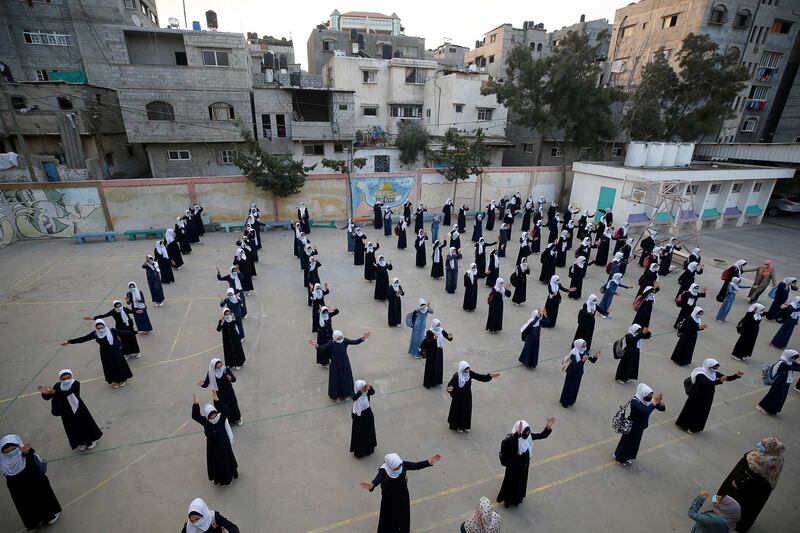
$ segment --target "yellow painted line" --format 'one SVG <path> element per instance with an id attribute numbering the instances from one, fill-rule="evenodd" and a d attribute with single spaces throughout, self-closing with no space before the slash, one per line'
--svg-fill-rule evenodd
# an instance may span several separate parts
<path id="1" fill-rule="evenodd" d="M 202 351 L 184 356 L 147 363 L 142 364 L 139 369 L 154 367 L 194 358 L 212 351 L 219 349 L 222 345 L 222 342 L 212 347 Z M 13 397 L 0 399 L 0 404 L 6 403 L 16 399 L 20 399 L 38 395 L 38 392 L 32 392 Z M 83 384 L 104 379 L 104 376 L 91 377 L 93 378 L 82 379 L 79 381 Z"/>
<path id="2" fill-rule="evenodd" d="M 411 501 L 411 505 L 434 500 L 447 495 L 454 494 L 485 483 L 501 479 L 504 475 L 498 474 L 437 492 Z M 619 435 L 599 441 L 531 463 L 531 468 L 559 460 L 593 448 L 619 440 L 620 436 Z M 609 462 L 529 490 L 527 495 L 531 495 L 557 486 L 567 482 L 604 469 L 614 465 L 613 461 Z M 379 512 L 372 512 L 356 516 L 306 532 L 307 533 L 316 533 L 332 530 L 377 516 Z M 640 454 L 659 449 L 667 445 L 679 442 L 693 437 L 689 434 L 674 438 L 640 452 Z M 707 431 L 738 419 L 755 414 L 758 411 L 752 411 L 708 427 Z M 760 388 L 724 401 L 713 404 L 728 403 L 750 396 L 756 393 L 764 393 Z M 415 531 L 427 531 L 433 528 L 456 520 L 463 515 L 459 515 L 441 524 L 437 524 L 426 529 L 415 529 Z M 673 418 L 648 426 L 651 428 L 674 421 L 677 418 Z"/>

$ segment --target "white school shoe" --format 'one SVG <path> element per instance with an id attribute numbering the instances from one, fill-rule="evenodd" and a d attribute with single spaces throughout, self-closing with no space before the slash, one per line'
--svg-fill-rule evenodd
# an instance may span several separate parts
<path id="1" fill-rule="evenodd" d="M 78 451 L 85 451 L 87 450 L 87 446 L 85 445 L 79 445 L 77 448 Z"/>
<path id="2" fill-rule="evenodd" d="M 243 425 L 243 420 L 241 417 L 240 420 L 236 421 L 235 424 L 236 426 L 240 426 Z"/>
<path id="3" fill-rule="evenodd" d="M 730 354 L 730 357 L 738 361 L 744 361 L 744 359 L 740 357 L 736 356 L 732 354 Z"/>
<path id="4" fill-rule="evenodd" d="M 56 513 L 52 520 L 51 519 L 48 523 L 48 525 L 52 525 L 53 524 L 58 520 L 60 516 L 60 512 L 58 513 Z"/>
<path id="5" fill-rule="evenodd" d="M 89 450 L 90 450 L 96 447 L 97 446 L 97 442 L 95 441 L 93 442 L 84 449 Z"/>

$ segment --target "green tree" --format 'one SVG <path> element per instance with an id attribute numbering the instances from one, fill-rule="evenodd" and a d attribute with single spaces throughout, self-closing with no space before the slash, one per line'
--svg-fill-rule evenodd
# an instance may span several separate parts
<path id="1" fill-rule="evenodd" d="M 601 68 L 597 60 L 601 56 L 600 45 L 590 46 L 588 35 L 571 31 L 561 39 L 553 54 L 545 58 L 533 59 L 529 49 L 525 45 L 520 45 L 511 50 L 507 63 L 505 80 L 501 82 L 492 81 L 484 90 L 484 94 L 495 94 L 498 101 L 509 109 L 514 123 L 531 129 L 539 133 L 543 139 L 551 139 L 558 143 L 573 143 L 580 146 L 598 146 L 602 141 L 614 138 L 615 130 L 612 118 L 611 104 L 624 98 L 622 93 L 616 89 L 603 87 L 599 83 Z M 562 175 L 566 177 L 566 163 L 562 157 Z M 605 39 L 605 32 L 601 32 L 597 38 L 598 44 Z"/>
<path id="2" fill-rule="evenodd" d="M 408 167 L 416 162 L 419 156 L 425 153 L 429 143 L 430 138 L 426 128 L 415 122 L 413 123 L 402 123 L 395 139 L 395 146 L 400 152 L 399 160 L 403 166 Z"/>
<path id="3" fill-rule="evenodd" d="M 677 67 L 674 71 L 660 53 L 656 59 L 643 68 L 641 84 L 637 87 L 631 106 L 626 115 L 626 124 L 633 139 L 664 141 L 695 141 L 718 132 L 723 121 L 735 116 L 729 105 L 744 87 L 744 83 L 749 77 L 747 69 L 741 65 L 737 54 L 721 54 L 717 44 L 706 35 L 688 34 L 677 57 Z"/>
<path id="4" fill-rule="evenodd" d="M 323 158 L 321 162 L 322 166 L 333 170 L 338 173 L 345 174 L 349 177 L 354 170 L 363 168 L 367 162 L 367 158 L 354 158 L 349 162 L 345 160 L 338 160 Z"/>
<path id="5" fill-rule="evenodd" d="M 477 175 L 483 173 L 483 167 L 490 163 L 490 149 L 484 142 L 485 136 L 481 128 L 477 129 L 473 135 L 463 135 L 454 128 L 449 128 L 437 148 L 428 149 L 427 157 L 434 162 L 438 173 L 444 176 L 446 180 L 454 183 L 453 199 L 456 198 L 458 180 L 466 180 L 472 175 Z"/>
<path id="6" fill-rule="evenodd" d="M 239 151 L 234 162 L 242 171 L 244 175 L 258 187 L 280 197 L 288 197 L 299 193 L 305 183 L 308 172 L 312 171 L 317 165 L 305 166 L 302 160 L 297 161 L 286 155 L 273 155 L 262 150 L 252 133 L 247 128 L 241 127 L 241 134 L 247 147 L 247 152 Z"/>

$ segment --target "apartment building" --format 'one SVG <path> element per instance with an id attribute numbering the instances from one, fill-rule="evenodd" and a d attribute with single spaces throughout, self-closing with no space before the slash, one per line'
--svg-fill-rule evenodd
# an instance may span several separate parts
<path id="1" fill-rule="evenodd" d="M 677 63 L 677 56 L 684 38 L 691 33 L 709 35 L 719 46 L 721 52 L 736 55 L 751 75 L 744 89 L 731 105 L 736 117 L 723 122 L 717 138 L 718 142 L 770 142 L 774 136 L 797 71 L 796 62 L 791 61 L 792 51 L 797 49 L 800 20 L 796 2 L 785 0 L 642 0 L 618 10 L 615 15 L 614 27 L 609 55 L 611 61 L 609 84 L 623 88 L 638 85 L 643 67 L 658 53 L 663 53 L 674 67 Z M 792 132 L 784 132 L 782 136 L 790 136 Z"/>
<path id="2" fill-rule="evenodd" d="M 465 66 L 464 57 L 469 48 L 454 44 L 449 42 L 446 42 L 436 48 L 431 50 L 426 50 L 425 58 L 429 60 L 435 61 L 439 64 L 440 68 L 460 68 Z"/>
<path id="3" fill-rule="evenodd" d="M 338 10 L 334 10 L 326 23 L 318 25 L 311 33 L 307 42 L 308 71 L 313 74 L 322 74 L 323 67 L 335 54 L 353 57 L 379 58 L 388 59 L 395 57 L 418 59 L 425 59 L 425 38 L 404 35 L 399 16 L 395 14 L 387 15 L 379 13 L 354 11 L 341 14 Z"/>
<path id="4" fill-rule="evenodd" d="M 485 33 L 483 39 L 476 41 L 475 48 L 466 52 L 464 58 L 464 62 L 468 67 L 473 65 L 477 68 L 478 72 L 487 73 L 495 79 L 501 79 L 505 77 L 506 62 L 511 50 L 515 47 L 521 45 L 528 47 L 534 58 L 545 57 L 549 52 L 547 33 L 542 23 L 536 24 L 532 21 L 525 21 L 522 28 L 515 28 L 509 23 L 503 24 Z"/>

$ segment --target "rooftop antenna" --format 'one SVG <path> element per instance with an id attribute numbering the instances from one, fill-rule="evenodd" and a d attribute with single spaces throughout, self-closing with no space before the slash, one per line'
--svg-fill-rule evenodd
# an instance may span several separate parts
<path id="1" fill-rule="evenodd" d="M 185 28 L 188 29 L 188 25 L 187 21 L 186 10 L 185 0 L 182 0 L 183 9 L 184 23 Z"/>

